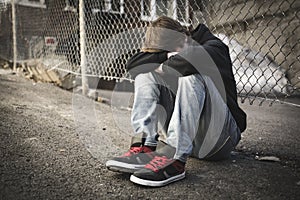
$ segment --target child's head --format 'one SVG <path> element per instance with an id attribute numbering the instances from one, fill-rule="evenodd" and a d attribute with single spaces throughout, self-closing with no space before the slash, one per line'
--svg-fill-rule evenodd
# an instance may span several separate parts
<path id="1" fill-rule="evenodd" d="M 188 30 L 184 27 L 177 21 L 169 17 L 163 16 L 159 17 L 159 18 L 152 22 L 150 26 L 155 27 L 157 27 L 169 29 L 180 32 L 181 33 L 185 33 L 183 34 L 189 35 L 189 34 Z"/>
<path id="2" fill-rule="evenodd" d="M 173 51 L 177 51 L 178 48 L 182 48 L 186 40 L 186 36 L 188 36 L 190 32 L 177 21 L 171 18 L 164 16 L 163 16 L 161 17 L 151 23 L 147 28 L 144 45 L 142 49 L 142 51 L 146 52 L 150 52 Z"/>

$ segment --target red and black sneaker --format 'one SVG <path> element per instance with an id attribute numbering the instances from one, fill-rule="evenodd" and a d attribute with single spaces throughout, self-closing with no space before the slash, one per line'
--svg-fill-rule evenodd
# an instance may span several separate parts
<path id="1" fill-rule="evenodd" d="M 157 147 L 144 146 L 140 143 L 136 143 L 131 146 L 130 150 L 122 155 L 123 156 L 116 157 L 106 162 L 106 166 L 109 170 L 119 172 L 132 173 L 144 167 L 147 163 L 153 159 L 156 154 L 155 153 L 155 148 Z"/>
<path id="2" fill-rule="evenodd" d="M 140 185 L 156 187 L 164 186 L 168 184 L 182 179 L 185 178 L 185 163 L 178 160 L 172 159 L 170 159 L 165 156 L 155 156 L 144 168 L 137 171 L 132 175 L 131 174 L 130 180 L 135 183 Z"/>

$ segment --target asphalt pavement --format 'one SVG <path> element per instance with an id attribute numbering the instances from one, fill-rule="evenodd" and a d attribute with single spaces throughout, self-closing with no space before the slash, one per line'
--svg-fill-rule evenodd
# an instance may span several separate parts
<path id="1" fill-rule="evenodd" d="M 129 175 L 108 171 L 105 166 L 106 160 L 125 151 L 128 147 L 132 130 L 130 124 L 130 110 L 125 105 L 132 100 L 131 94 L 125 93 L 111 96 L 109 92 L 103 90 L 103 102 L 98 102 L 71 91 L 66 91 L 51 84 L 41 83 L 36 83 L 23 77 L 1 69 L 0 74 L 0 183 L 0 199 L 299 199 L 300 193 L 300 120 L 300 107 L 283 104 L 275 104 L 270 107 L 268 103 L 264 103 L 260 107 L 258 101 L 251 106 L 247 101 L 241 105 L 248 115 L 248 127 L 231 159 L 220 162 L 210 162 L 189 158 L 186 169 L 187 173 L 186 179 L 161 188 L 151 188 L 138 186 L 129 181 Z M 116 108 L 106 102 L 123 102 L 124 106 Z"/>

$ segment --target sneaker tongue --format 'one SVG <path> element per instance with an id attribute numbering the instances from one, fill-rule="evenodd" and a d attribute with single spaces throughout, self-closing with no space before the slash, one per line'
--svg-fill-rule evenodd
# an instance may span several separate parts
<path id="1" fill-rule="evenodd" d="M 131 147 L 141 147 L 142 145 L 142 143 L 140 142 L 138 142 L 133 144 L 132 143 Z"/>
<path id="2" fill-rule="evenodd" d="M 157 153 L 161 155 L 165 155 L 168 158 L 173 158 L 175 154 L 176 150 L 176 149 L 170 146 L 163 142 L 159 141 L 156 151 Z"/>
<path id="3" fill-rule="evenodd" d="M 146 152 L 151 152 L 156 150 L 156 146 L 144 146 L 143 151 L 143 152 L 148 153 Z"/>

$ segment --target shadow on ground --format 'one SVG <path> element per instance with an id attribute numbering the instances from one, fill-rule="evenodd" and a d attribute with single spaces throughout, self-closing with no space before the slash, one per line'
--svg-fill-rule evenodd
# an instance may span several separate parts
<path id="1" fill-rule="evenodd" d="M 94 121 L 88 117 L 80 124 L 74 115 L 72 104 L 73 94 L 48 84 L 34 83 L 16 75 L 6 74 L 0 74 L 0 170 L 1 174 L 0 187 L 0 199 L 185 199 L 296 199 L 300 196 L 299 147 L 300 142 L 299 133 L 300 126 L 299 121 L 300 108 L 279 104 L 272 107 L 242 104 L 248 115 L 248 129 L 243 135 L 242 140 L 230 160 L 219 162 L 208 162 L 190 158 L 187 165 L 187 177 L 183 180 L 162 188 L 150 188 L 137 186 L 129 181 L 129 175 L 109 172 L 104 165 L 106 159 L 125 150 L 128 142 L 129 135 L 120 133 L 120 128 L 115 126 L 111 109 L 107 104 L 96 103 L 94 109 L 97 124 L 87 129 L 80 125 Z M 278 162 L 259 161 L 255 158 L 272 155 L 281 160 Z M 128 111 L 124 111 L 124 116 L 128 116 Z M 114 146 L 109 145 L 113 142 Z"/>

